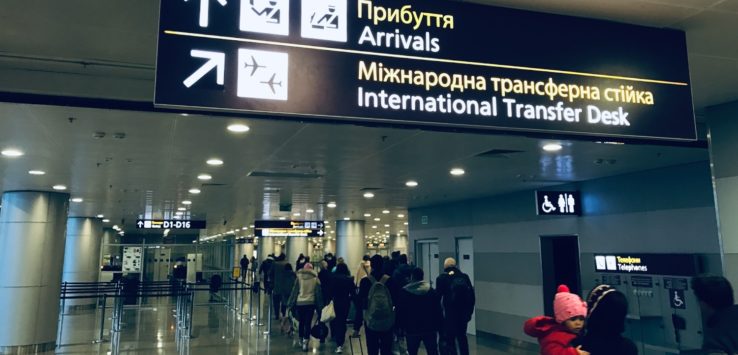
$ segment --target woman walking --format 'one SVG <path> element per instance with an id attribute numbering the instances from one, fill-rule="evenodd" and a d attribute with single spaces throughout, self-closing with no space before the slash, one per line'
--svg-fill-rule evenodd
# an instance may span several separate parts
<path id="1" fill-rule="evenodd" d="M 332 275 L 330 293 L 330 298 L 333 304 L 336 317 L 330 324 L 332 337 L 335 341 L 337 346 L 336 353 L 342 353 L 347 327 L 347 320 L 351 303 L 355 295 L 355 286 L 347 265 L 345 263 L 337 264 L 335 273 Z"/>
<path id="2" fill-rule="evenodd" d="M 313 317 L 315 313 L 316 309 L 322 309 L 323 305 L 323 299 L 321 286 L 316 273 L 313 269 L 313 265 L 307 262 L 302 269 L 297 272 L 297 280 L 293 288 L 290 298 L 289 305 L 298 318 L 298 333 L 301 340 L 302 351 L 307 351 Z"/>

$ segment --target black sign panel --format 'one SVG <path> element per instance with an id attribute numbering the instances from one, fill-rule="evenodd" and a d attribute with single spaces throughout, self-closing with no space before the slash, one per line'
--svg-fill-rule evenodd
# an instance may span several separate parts
<path id="1" fill-rule="evenodd" d="M 276 221 L 266 220 L 264 221 L 256 221 L 254 225 L 255 236 L 260 237 L 264 236 L 273 237 L 321 237 L 325 235 L 324 226 L 325 228 L 324 221 Z"/>
<path id="2" fill-rule="evenodd" d="M 689 281 L 685 278 L 664 278 L 664 288 L 667 289 L 681 290 L 684 291 L 689 289 L 688 282 Z"/>
<path id="3" fill-rule="evenodd" d="M 459 128 L 552 132 L 584 135 L 685 140 L 696 140 L 696 136 L 684 32 L 449 1 L 347 0 L 192 0 L 161 0 L 155 104 L 159 106 L 262 113 L 267 114 Z"/>
<path id="4" fill-rule="evenodd" d="M 693 276 L 699 274 L 697 256 L 693 254 L 599 254 L 595 256 L 595 271 L 599 273 L 647 274 L 652 275 Z"/>
<path id="5" fill-rule="evenodd" d="M 572 215 L 577 216 L 581 215 L 582 206 L 581 204 L 580 193 L 577 191 L 536 191 L 536 197 L 537 215 Z"/>
<path id="6" fill-rule="evenodd" d="M 686 309 L 686 302 L 684 290 L 672 289 L 673 290 L 669 290 L 671 308 L 676 309 Z"/>
<path id="7" fill-rule="evenodd" d="M 136 225 L 136 229 L 206 229 L 206 221 L 177 220 L 137 220 Z"/>

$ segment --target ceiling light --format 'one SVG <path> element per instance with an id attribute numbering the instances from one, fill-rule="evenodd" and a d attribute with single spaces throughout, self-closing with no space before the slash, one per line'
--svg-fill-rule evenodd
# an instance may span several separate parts
<path id="1" fill-rule="evenodd" d="M 39 170 L 30 170 L 28 173 L 31 175 L 45 175 L 46 173 L 46 172 Z"/>
<path id="2" fill-rule="evenodd" d="M 205 162 L 209 165 L 214 166 L 220 166 L 224 164 L 224 163 L 222 160 L 215 158 L 211 159 L 210 159 Z"/>
<path id="3" fill-rule="evenodd" d="M 370 213 L 366 213 L 365 212 L 364 217 L 371 217 L 371 214 Z"/>
<path id="4" fill-rule="evenodd" d="M 71 201 L 75 203 L 80 203 L 84 201 L 83 198 L 72 198 Z"/>
<path id="5" fill-rule="evenodd" d="M 213 179 L 212 178 L 212 176 L 207 174 L 200 174 L 199 176 L 198 174 L 198 179 L 201 180 L 205 181 Z"/>
<path id="6" fill-rule="evenodd" d="M 227 127 L 228 131 L 236 133 L 244 133 L 250 131 L 250 127 L 246 125 L 242 124 L 232 124 Z"/>
<path id="7" fill-rule="evenodd" d="M 408 187 L 416 187 L 418 186 L 418 182 L 413 180 L 409 180 L 411 181 L 408 181 L 404 184 Z"/>
<path id="8" fill-rule="evenodd" d="M 388 210 L 383 210 L 382 213 L 384 214 L 388 214 L 391 212 Z"/>
<path id="9" fill-rule="evenodd" d="M 380 221 L 381 219 L 377 217 L 378 218 L 374 218 L 374 221 Z"/>
<path id="10" fill-rule="evenodd" d="M 370 192 L 365 192 L 363 195 L 364 198 L 370 199 L 374 197 L 375 197 L 374 193 Z"/>
<path id="11" fill-rule="evenodd" d="M 104 215 L 103 214 L 99 214 L 95 217 L 99 219 L 105 218 L 104 217 Z"/>
<path id="12" fill-rule="evenodd" d="M 201 192 L 201 190 L 196 188 L 193 188 L 188 191 L 191 194 L 200 194 Z"/>
<path id="13" fill-rule="evenodd" d="M 557 152 L 561 150 L 563 148 L 561 144 L 555 143 L 548 143 L 550 144 L 545 144 L 542 148 L 544 151 L 549 152 Z"/>
<path id="14" fill-rule="evenodd" d="M 250 225 L 249 228 L 254 228 L 254 225 Z"/>
<path id="15" fill-rule="evenodd" d="M 120 230 L 120 227 L 117 225 L 115 225 L 111 228 L 115 230 Z"/>
<path id="16" fill-rule="evenodd" d="M 286 217 L 279 217 L 279 220 L 286 220 Z"/>
<path id="17" fill-rule="evenodd" d="M 187 200 L 180 202 L 185 205 L 191 205 L 192 203 L 192 201 Z"/>
<path id="18" fill-rule="evenodd" d="M 409 223 L 408 222 L 404 222 L 404 225 L 409 225 Z"/>
<path id="19" fill-rule="evenodd" d="M 387 228 L 391 226 L 389 224 L 385 224 L 385 225 L 383 226 Z"/>
<path id="20" fill-rule="evenodd" d="M 332 208 L 336 208 L 337 206 L 338 205 L 334 202 L 329 202 L 327 205 L 327 207 Z"/>
<path id="21" fill-rule="evenodd" d="M 465 170 L 460 168 L 452 168 L 454 169 L 450 170 L 450 174 L 454 176 L 460 176 L 465 174 Z"/>
<path id="22" fill-rule="evenodd" d="M 52 187 L 55 191 L 56 190 L 62 191 L 67 189 L 68 188 L 64 185 L 55 185 Z"/>
<path id="23" fill-rule="evenodd" d="M 314 213 L 314 210 L 312 209 L 308 209 L 307 208 L 306 213 Z"/>
<path id="24" fill-rule="evenodd" d="M 294 213 L 293 216 L 298 217 L 302 214 L 299 213 Z"/>
<path id="25" fill-rule="evenodd" d="M 15 149 L 10 148 L 8 149 L 2 150 L 1 154 L 4 156 L 13 158 L 15 157 L 19 157 L 24 155 L 24 152 L 20 151 L 21 150 Z"/>
<path id="26" fill-rule="evenodd" d="M 184 207 L 180 207 L 179 206 L 178 211 L 186 211 L 186 208 Z"/>
<path id="27" fill-rule="evenodd" d="M 184 214 L 185 213 L 181 211 L 177 211 L 175 214 L 176 216 L 180 216 Z"/>
<path id="28" fill-rule="evenodd" d="M 399 218 L 403 218 L 406 216 L 403 214 L 398 214 L 397 217 Z"/>
<path id="29" fill-rule="evenodd" d="M 345 217 L 343 218 L 345 221 L 349 221 L 351 219 L 349 217 Z"/>
<path id="30" fill-rule="evenodd" d="M 104 223 L 108 223 L 111 221 L 108 219 L 103 219 L 102 222 Z"/>

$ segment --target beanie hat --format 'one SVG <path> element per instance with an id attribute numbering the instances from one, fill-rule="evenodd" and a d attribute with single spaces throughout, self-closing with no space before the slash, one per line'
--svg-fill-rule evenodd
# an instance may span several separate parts
<path id="1" fill-rule="evenodd" d="M 310 263 L 306 263 L 303 267 L 303 269 L 308 270 L 313 270 L 313 265 Z"/>
<path id="2" fill-rule="evenodd" d="M 587 323 L 588 333 L 599 334 L 619 335 L 623 333 L 625 328 L 625 321 L 628 311 L 628 304 L 627 299 L 623 293 L 608 285 L 599 285 L 591 291 L 587 299 L 587 303 L 589 306 L 589 314 Z"/>
<path id="3" fill-rule="evenodd" d="M 570 289 L 565 285 L 559 285 L 554 302 L 554 307 L 555 319 L 557 323 L 562 323 L 576 316 L 586 317 L 587 313 L 587 304 L 581 300 L 579 296 L 570 292 Z"/>

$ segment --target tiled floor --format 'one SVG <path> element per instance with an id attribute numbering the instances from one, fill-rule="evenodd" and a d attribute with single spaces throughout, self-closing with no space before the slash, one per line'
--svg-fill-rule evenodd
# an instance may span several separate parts
<path id="1" fill-rule="evenodd" d="M 83 311 L 65 315 L 60 321 L 60 344 L 55 354 L 236 354 L 240 355 L 263 354 L 297 354 L 302 353 L 289 337 L 279 334 L 278 322 L 272 322 L 272 334 L 268 336 L 264 334 L 266 326 L 259 327 L 246 316 L 241 316 L 226 304 L 212 304 L 207 301 L 207 295 L 198 296 L 194 309 L 192 337 L 181 336 L 177 330 L 177 321 L 174 315 L 174 302 L 170 299 L 156 299 L 148 300 L 140 307 L 133 306 L 125 308 L 120 332 L 110 332 L 112 311 L 108 309 L 105 316 L 104 335 L 105 341 L 97 344 L 93 343 L 100 335 L 100 311 Z M 470 337 L 471 354 L 506 354 L 512 352 L 503 346 L 494 344 L 479 345 L 474 337 Z M 330 341 L 322 345 L 313 338 L 311 344 L 311 354 L 333 354 L 336 346 Z M 344 353 L 351 354 L 348 341 Z M 357 354 L 361 353 L 358 349 L 358 342 L 354 339 Z M 398 348 L 395 354 L 404 355 Z M 248 303 L 243 309 L 248 312 Z M 533 354 L 515 351 L 519 354 Z M 421 347 L 421 355 L 426 353 Z"/>

